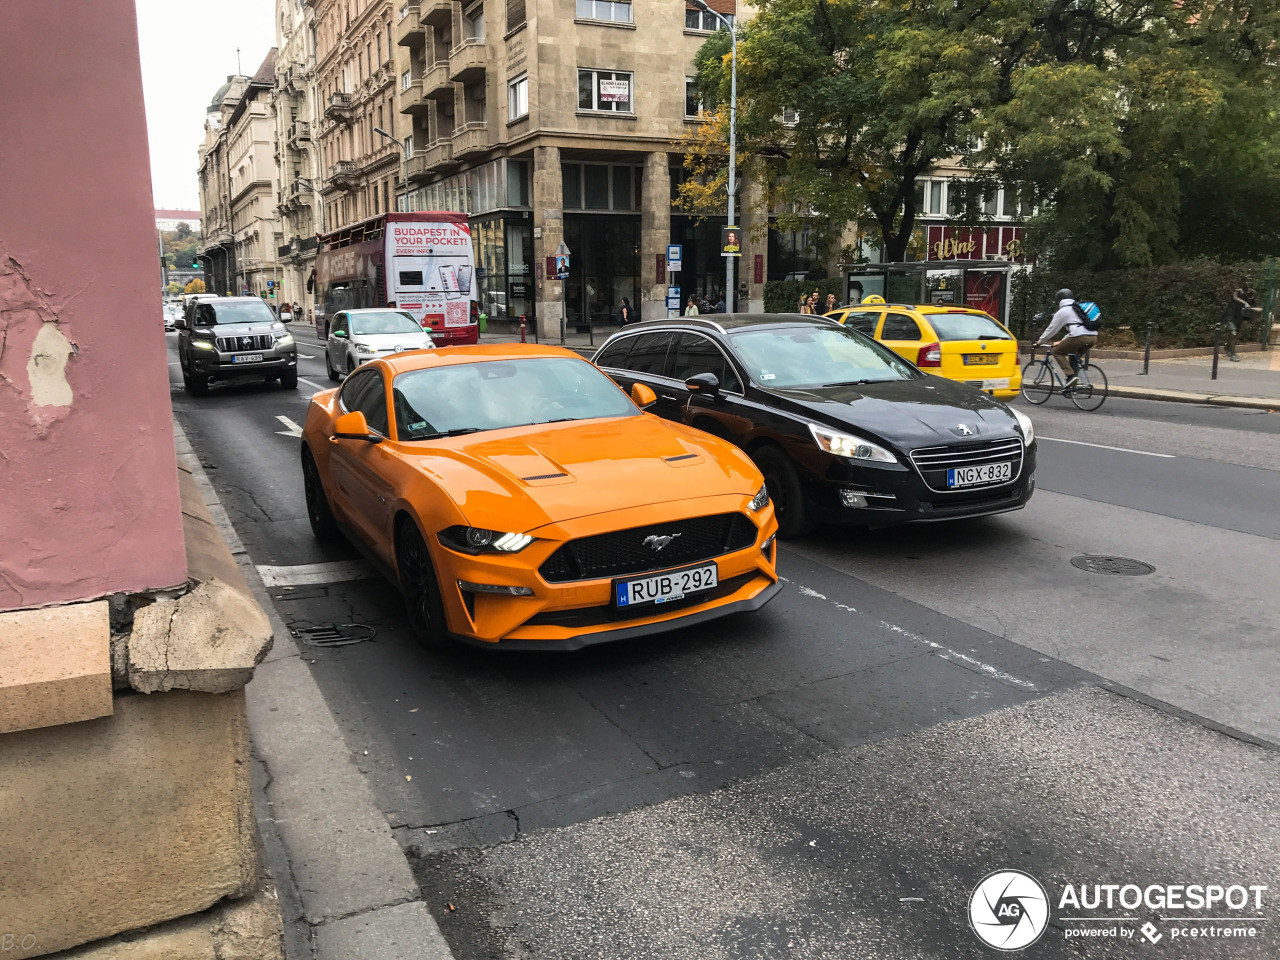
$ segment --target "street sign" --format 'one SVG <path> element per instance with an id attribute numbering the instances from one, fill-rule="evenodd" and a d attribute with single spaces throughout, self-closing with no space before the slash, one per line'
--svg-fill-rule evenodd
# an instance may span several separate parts
<path id="1" fill-rule="evenodd" d="M 666 305 L 670 311 L 670 309 L 674 309 L 678 312 L 681 304 L 679 296 L 676 297 L 668 297 L 666 301 Z"/>
<path id="2" fill-rule="evenodd" d="M 682 245 L 678 244 L 669 244 L 667 247 L 667 268 L 668 272 L 679 272 L 682 268 Z"/>
<path id="3" fill-rule="evenodd" d="M 675 319 L 680 317 L 680 310 L 677 308 L 672 308 L 668 307 L 667 316 L 668 319 Z"/>
<path id="4" fill-rule="evenodd" d="M 666 294 L 667 298 L 680 298 L 680 287 L 676 286 L 668 286 Z"/>
<path id="5" fill-rule="evenodd" d="M 267 279 L 266 284 L 269 289 L 274 288 L 275 284 L 274 280 Z"/>

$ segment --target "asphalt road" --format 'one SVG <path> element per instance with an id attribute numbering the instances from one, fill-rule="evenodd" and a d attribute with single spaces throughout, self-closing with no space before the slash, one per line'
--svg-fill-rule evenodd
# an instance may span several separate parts
<path id="1" fill-rule="evenodd" d="M 946 957 L 987 955 L 967 923 L 968 892 L 991 870 L 1017 866 L 1036 876 L 1054 898 L 1065 883 L 1280 883 L 1280 781 L 1275 744 L 1280 743 L 1280 545 L 1278 415 L 1117 399 L 1090 415 L 1051 403 L 1030 412 L 1042 438 L 1037 494 L 1027 511 L 985 520 L 867 532 L 830 531 L 782 547 L 779 567 L 789 586 L 765 610 L 648 641 L 547 656 L 421 651 L 409 637 L 395 590 L 378 578 L 273 587 L 278 612 L 300 636 L 317 682 L 411 861 L 455 954 L 460 957 Z M 173 352 L 174 409 L 256 564 L 285 566 L 355 560 L 355 551 L 312 541 L 300 493 L 297 432 L 311 388 L 328 388 L 321 347 L 300 338 L 300 391 L 257 385 L 216 388 L 205 399 L 183 395 Z M 1111 923 L 1115 938 L 1076 936 L 1105 923 L 1054 905 L 1052 926 L 1034 950 L 1046 956 L 1129 956 L 1144 949 L 1138 927 L 1150 919 L 1170 956 L 1269 957 L 1280 953 L 1279 918 L 1257 921 L 1255 937 L 1174 939 L 1175 920 L 1145 907 Z M 1156 567 L 1148 576 L 1102 576 L 1072 567 L 1072 557 L 1100 554 L 1138 559 Z M 371 625 L 372 640 L 338 648 L 308 645 L 305 629 L 334 624 Z"/>

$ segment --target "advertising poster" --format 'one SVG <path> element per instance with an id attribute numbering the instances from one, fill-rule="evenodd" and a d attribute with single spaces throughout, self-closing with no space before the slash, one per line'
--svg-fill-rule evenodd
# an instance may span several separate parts
<path id="1" fill-rule="evenodd" d="M 1000 319 L 1005 278 L 1005 274 L 994 272 L 976 272 L 972 271 L 965 274 L 965 306 L 984 311 L 994 318 Z"/>
<path id="2" fill-rule="evenodd" d="M 469 224 L 441 221 L 437 222 L 393 222 L 388 224 L 386 258 L 391 274 L 389 285 L 396 303 L 424 325 L 465 326 L 470 323 L 470 302 L 473 298 L 474 261 Z"/>

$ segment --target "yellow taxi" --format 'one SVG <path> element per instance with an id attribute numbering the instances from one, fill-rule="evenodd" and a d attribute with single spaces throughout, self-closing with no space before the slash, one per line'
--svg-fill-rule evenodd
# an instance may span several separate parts
<path id="1" fill-rule="evenodd" d="M 926 372 L 972 385 L 997 398 L 1007 399 L 1019 395 L 1021 379 L 1016 338 L 990 315 L 980 310 L 949 304 L 928 305 L 888 304 L 880 297 L 872 295 L 859 304 L 841 307 L 824 315 L 874 338 Z"/>

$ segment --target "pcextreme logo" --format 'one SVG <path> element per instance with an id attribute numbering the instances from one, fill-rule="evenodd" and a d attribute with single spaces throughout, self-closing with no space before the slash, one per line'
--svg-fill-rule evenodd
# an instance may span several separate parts
<path id="1" fill-rule="evenodd" d="M 969 917 L 971 928 L 981 941 L 997 950 L 1012 951 L 1024 949 L 1037 941 L 1044 933 L 1048 925 L 1049 913 L 1048 896 L 1040 883 L 1028 874 L 1017 870 L 1007 869 L 991 873 L 976 886 L 969 900 Z"/>

